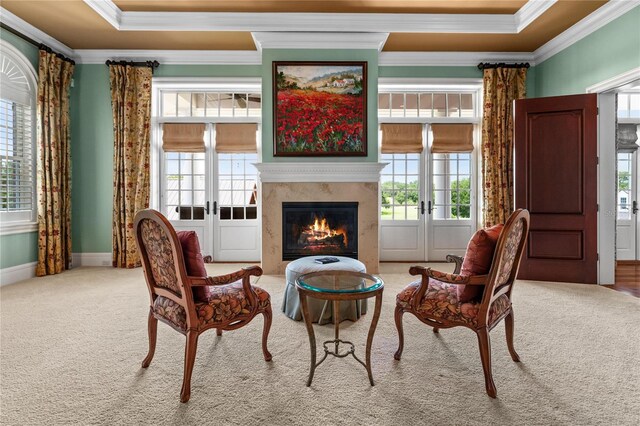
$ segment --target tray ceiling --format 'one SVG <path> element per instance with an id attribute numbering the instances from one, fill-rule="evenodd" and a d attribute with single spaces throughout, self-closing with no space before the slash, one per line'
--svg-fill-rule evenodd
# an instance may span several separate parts
<path id="1" fill-rule="evenodd" d="M 603 5 L 607 1 L 585 0 L 561 0 L 554 3 L 527 25 L 517 31 L 499 30 L 492 31 L 490 23 L 511 19 L 517 23 L 518 11 L 540 2 L 529 4 L 525 1 L 404 0 L 400 1 L 367 0 L 283 1 L 218 1 L 178 0 L 168 1 L 136 0 L 117 0 L 112 3 L 123 17 L 135 17 L 141 24 L 133 27 L 117 29 L 83 0 L 36 1 L 26 0 L 2 0 L 2 7 L 73 49 L 144 49 L 167 50 L 256 50 L 250 31 L 264 31 L 263 21 L 276 27 L 281 19 L 284 26 L 290 25 L 296 16 L 284 13 L 302 13 L 308 19 L 318 19 L 318 25 L 322 25 L 323 14 L 362 14 L 354 17 L 365 32 L 369 20 L 376 18 L 373 14 L 424 14 L 404 31 L 401 18 L 393 26 L 383 51 L 404 51 L 427 52 L 433 51 L 520 52 L 532 52 Z M 199 12 L 215 13 L 204 18 L 206 31 L 192 26 L 194 16 L 180 13 Z M 457 21 L 469 23 L 485 29 L 480 33 L 470 33 Z M 160 16 L 172 23 L 171 31 L 152 23 L 161 21 Z M 214 28 L 233 29 L 226 31 L 210 30 L 210 26 L 216 26 L 218 17 L 223 24 Z M 355 31 L 347 26 L 340 31 Z M 444 25 L 451 25 L 450 29 L 440 30 Z M 424 17 L 424 31 L 420 25 Z"/>

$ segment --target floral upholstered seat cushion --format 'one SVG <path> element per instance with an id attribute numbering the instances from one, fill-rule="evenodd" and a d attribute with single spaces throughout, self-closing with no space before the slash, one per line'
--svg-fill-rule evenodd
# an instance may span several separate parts
<path id="1" fill-rule="evenodd" d="M 478 325 L 478 315 L 480 307 L 480 301 L 460 302 L 458 299 L 458 293 L 457 286 L 453 284 L 447 284 L 430 278 L 428 288 L 418 309 L 416 315 L 431 318 L 452 321 L 472 326 Z M 494 301 L 490 308 L 489 315 L 489 326 L 493 324 L 511 305 L 507 295 L 503 295 Z M 420 280 L 410 284 L 401 291 L 397 296 L 396 301 L 398 305 L 404 308 L 411 308 L 411 301 L 420 284 Z"/>
<path id="2" fill-rule="evenodd" d="M 207 302 L 196 302 L 195 307 L 200 325 L 232 321 L 237 317 L 247 314 L 251 311 L 251 307 L 243 289 L 241 281 L 239 281 L 234 283 L 220 286 L 209 286 L 210 294 Z M 186 314 L 184 308 L 171 300 L 161 296 L 156 298 L 154 305 L 154 312 L 168 321 L 180 330 L 186 330 Z M 270 304 L 270 296 L 268 292 L 256 286 L 252 286 L 257 295 L 258 309 L 264 308 Z"/>
<path id="3" fill-rule="evenodd" d="M 196 309 L 200 324 L 204 324 L 229 321 L 239 316 L 250 313 L 251 308 L 240 281 L 231 284 L 219 286 L 210 286 L 209 289 L 210 294 L 207 303 L 196 303 Z M 256 286 L 252 286 L 257 296 L 258 309 L 264 308 L 270 304 L 270 296 L 268 292 Z"/>

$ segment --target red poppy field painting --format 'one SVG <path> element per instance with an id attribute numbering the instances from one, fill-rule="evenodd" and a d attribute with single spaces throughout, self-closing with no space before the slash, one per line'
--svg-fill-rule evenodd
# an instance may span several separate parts
<path id="1" fill-rule="evenodd" d="M 367 156 L 366 133 L 366 62 L 274 62 L 274 156 Z"/>

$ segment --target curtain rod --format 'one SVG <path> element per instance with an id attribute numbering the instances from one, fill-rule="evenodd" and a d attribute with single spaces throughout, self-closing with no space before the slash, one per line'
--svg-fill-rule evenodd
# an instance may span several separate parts
<path id="1" fill-rule="evenodd" d="M 157 60 L 151 61 L 144 61 L 140 62 L 128 61 L 120 60 L 122 61 L 107 60 L 104 64 L 108 66 L 113 65 L 131 66 L 140 67 L 150 67 L 152 71 L 156 68 L 161 64 Z"/>
<path id="2" fill-rule="evenodd" d="M 53 54 L 64 61 L 69 62 L 74 65 L 75 65 L 75 61 L 74 60 L 67 57 L 60 53 L 54 51 L 49 47 L 44 44 L 40 43 L 38 46 L 39 50 L 43 50 L 51 54 Z"/>
<path id="3" fill-rule="evenodd" d="M 9 32 L 13 34 L 36 47 L 40 50 L 44 50 L 49 53 L 55 54 L 59 58 L 63 60 L 71 63 L 75 65 L 75 61 L 67 57 L 60 53 L 54 51 L 48 46 L 29 37 L 10 27 L 3 23 L 0 23 L 0 28 Z"/>
<path id="4" fill-rule="evenodd" d="M 529 68 L 531 64 L 527 63 L 515 63 L 511 64 L 503 63 L 480 63 L 477 67 L 481 70 L 485 69 L 500 68 Z"/>

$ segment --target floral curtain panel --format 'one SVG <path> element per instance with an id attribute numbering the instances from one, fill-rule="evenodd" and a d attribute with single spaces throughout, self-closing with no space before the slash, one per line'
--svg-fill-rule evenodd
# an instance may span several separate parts
<path id="1" fill-rule="evenodd" d="M 109 65 L 114 133 L 114 178 L 112 235 L 113 241 L 112 263 L 114 267 L 129 268 L 140 266 L 140 259 L 138 254 L 133 225 L 135 212 L 148 207 L 150 191 L 150 176 L 149 172 L 150 150 L 151 87 L 152 69 L 148 67 L 139 67 L 127 65 Z"/>
<path id="2" fill-rule="evenodd" d="M 513 110 L 513 101 L 526 97 L 526 77 L 527 69 L 523 67 L 514 68 L 498 67 L 484 69 L 483 84 L 484 103 L 482 133 L 482 139 L 483 209 L 484 226 L 489 227 L 499 223 L 504 223 L 513 211 Z"/>
<path id="3" fill-rule="evenodd" d="M 71 263 L 71 188 L 70 173 L 71 169 L 70 144 L 69 94 L 74 67 L 74 63 L 42 48 L 39 52 L 39 61 L 37 103 L 37 132 L 38 152 L 37 159 L 38 231 L 38 260 L 36 268 L 36 276 L 42 276 L 60 273 L 69 268 Z"/>

